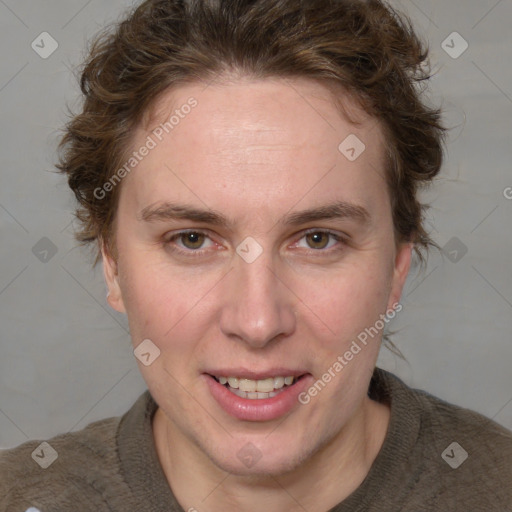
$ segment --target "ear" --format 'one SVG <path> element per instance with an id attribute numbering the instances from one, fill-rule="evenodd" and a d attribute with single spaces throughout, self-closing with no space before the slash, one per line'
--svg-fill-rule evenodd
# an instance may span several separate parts
<path id="1" fill-rule="evenodd" d="M 107 297 L 107 301 L 112 308 L 117 311 L 122 313 L 126 313 L 119 281 L 118 266 L 116 260 L 113 258 L 108 249 L 105 242 L 101 242 L 101 248 L 103 271 L 108 291 Z"/>
<path id="2" fill-rule="evenodd" d="M 391 291 L 388 302 L 388 309 L 392 309 L 393 305 L 399 302 L 401 297 L 403 288 L 409 272 L 412 257 L 413 243 L 404 243 L 399 245 L 396 253 L 394 265 L 394 271 L 392 281 Z"/>

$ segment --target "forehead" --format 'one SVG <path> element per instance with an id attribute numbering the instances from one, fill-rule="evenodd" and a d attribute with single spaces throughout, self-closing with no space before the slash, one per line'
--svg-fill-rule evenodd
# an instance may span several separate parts
<path id="1" fill-rule="evenodd" d="M 367 114 L 347 94 L 336 96 L 344 111 L 340 110 L 330 90 L 317 82 L 306 80 L 243 80 L 207 85 L 200 83 L 183 85 L 161 95 L 148 112 L 145 121 L 136 131 L 131 150 L 140 148 L 150 137 L 155 146 L 128 177 L 140 203 L 164 198 L 165 194 L 173 194 L 177 186 L 190 195 L 194 189 L 205 203 L 218 202 L 214 207 L 227 206 L 224 199 L 242 194 L 247 199 L 246 206 L 282 202 L 284 195 L 291 203 L 307 195 L 311 197 L 330 195 L 334 201 L 337 192 L 370 197 L 384 182 L 384 141 L 380 124 Z"/>
<path id="2" fill-rule="evenodd" d="M 201 117 L 201 122 L 214 121 L 217 126 L 210 126 L 216 133 L 223 129 L 223 135 L 229 134 L 234 137 L 241 129 L 258 133 L 272 141 L 275 130 L 288 134 L 296 140 L 312 140 L 326 137 L 328 130 L 336 141 L 342 136 L 347 128 L 352 131 L 372 128 L 379 123 L 360 107 L 354 95 L 347 93 L 339 86 L 303 78 L 288 79 L 282 78 L 252 79 L 244 77 L 230 80 L 226 78 L 210 84 L 200 83 L 191 83 L 168 89 L 157 98 L 146 111 L 138 131 L 138 136 L 148 133 L 171 120 L 171 131 L 179 132 L 187 129 L 182 127 L 177 131 L 178 124 L 190 126 L 191 122 L 185 123 L 180 122 L 188 116 L 190 110 L 187 105 L 193 99 L 200 107 L 193 110 L 191 118 Z M 187 135 L 202 134 L 197 125 Z M 231 134 L 226 123 L 232 126 Z"/>

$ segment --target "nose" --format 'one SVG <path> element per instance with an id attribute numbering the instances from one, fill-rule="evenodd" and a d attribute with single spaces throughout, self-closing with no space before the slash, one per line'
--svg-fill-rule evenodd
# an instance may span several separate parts
<path id="1" fill-rule="evenodd" d="M 295 302 L 293 293 L 285 286 L 284 280 L 273 267 L 270 257 L 265 257 L 263 253 L 255 262 L 247 263 L 239 257 L 235 262 L 235 268 L 231 271 L 226 287 L 220 321 L 220 329 L 227 337 L 239 339 L 254 348 L 263 348 L 273 340 L 293 333 L 296 327 Z"/>

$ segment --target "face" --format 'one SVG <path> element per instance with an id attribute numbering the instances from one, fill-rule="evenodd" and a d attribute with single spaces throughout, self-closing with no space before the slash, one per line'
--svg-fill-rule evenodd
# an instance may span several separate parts
<path id="1" fill-rule="evenodd" d="M 138 363 L 150 391 L 165 416 L 171 435 L 224 470 L 237 474 L 278 473 L 294 469 L 337 438 L 368 403 L 367 390 L 378 353 L 381 333 L 358 342 L 358 335 L 370 328 L 382 330 L 382 316 L 397 303 L 409 268 L 411 245 L 395 245 L 390 203 L 384 178 L 384 139 L 378 123 L 345 98 L 345 106 L 361 122 L 354 126 L 336 109 L 327 88 L 308 80 L 239 81 L 227 84 L 183 86 L 164 95 L 156 106 L 162 118 L 134 134 L 133 151 L 149 143 L 148 136 L 156 143 L 122 181 L 115 227 L 118 258 L 115 262 L 104 250 L 104 266 L 111 306 L 127 313 L 134 347 L 148 339 L 151 364 Z M 178 113 L 167 132 L 161 126 L 176 109 Z M 281 377 L 295 377 L 291 385 L 283 384 Z M 247 456 L 259 458 L 257 464 L 247 463 Z"/>

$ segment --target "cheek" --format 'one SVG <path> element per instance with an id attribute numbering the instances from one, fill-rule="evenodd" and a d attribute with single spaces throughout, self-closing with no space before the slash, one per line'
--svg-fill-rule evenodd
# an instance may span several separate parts
<path id="1" fill-rule="evenodd" d="M 209 293 L 216 281 L 216 275 L 197 276 L 193 278 L 182 271 L 154 261 L 150 263 L 150 258 L 134 254 L 120 260 L 119 268 L 121 289 L 128 317 L 133 344 L 136 345 L 148 337 L 163 351 L 171 347 L 176 355 L 183 355 L 193 347 L 192 341 L 201 337 L 204 324 L 212 321 L 212 305 Z M 138 264 L 139 260 L 145 263 Z"/>
<path id="2" fill-rule="evenodd" d="M 131 334 L 134 341 L 139 337 L 160 338 L 165 327 L 169 329 L 172 325 L 173 318 L 169 317 L 168 311 L 176 311 L 181 305 L 173 303 L 173 294 L 176 298 L 176 292 L 171 292 L 172 287 L 167 286 L 165 281 L 155 271 L 154 267 L 137 265 L 130 261 L 125 261 L 119 266 L 120 276 L 120 285 L 130 325 Z"/>
<path id="3" fill-rule="evenodd" d="M 331 353 L 338 353 L 362 332 L 367 328 L 373 326 L 382 314 L 386 312 L 390 290 L 391 276 L 382 263 L 366 264 L 362 264 L 350 266 L 343 271 L 326 275 L 324 279 L 303 279 L 296 282 L 297 295 L 301 298 L 304 304 L 303 313 L 310 320 L 306 323 L 322 335 L 324 347 Z"/>

